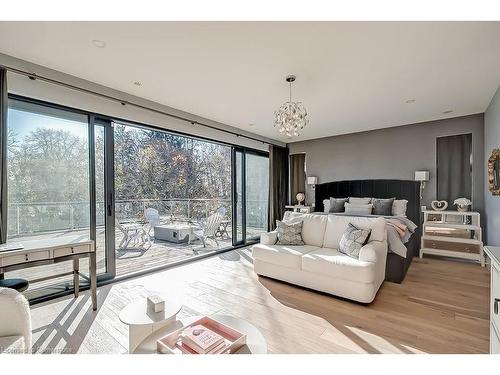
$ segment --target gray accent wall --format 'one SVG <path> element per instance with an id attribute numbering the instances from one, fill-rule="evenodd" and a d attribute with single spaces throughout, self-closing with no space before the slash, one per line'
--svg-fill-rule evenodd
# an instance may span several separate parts
<path id="1" fill-rule="evenodd" d="M 493 149 L 496 148 L 500 148 L 500 87 L 494 96 L 485 113 L 485 142 L 484 153 L 485 163 L 484 167 L 485 179 L 485 203 L 487 231 L 486 242 L 489 245 L 496 246 L 500 246 L 500 196 L 494 196 L 490 193 L 487 181 L 487 167 L 486 163 L 490 156 Z"/>
<path id="2" fill-rule="evenodd" d="M 475 210 L 484 213 L 484 187 L 485 183 L 484 152 L 484 114 L 479 114 L 402 126 L 292 143 L 288 145 L 291 154 L 302 152 L 306 152 L 306 170 L 308 176 L 318 176 L 318 183 L 343 180 L 360 179 L 398 179 L 413 180 L 415 170 L 430 170 L 430 179 L 424 191 L 422 203 L 429 206 L 431 201 L 436 198 L 436 137 L 472 133 L 473 173 L 472 199 Z M 307 189 L 307 203 L 314 202 L 312 189 Z M 497 108 L 497 134 L 500 134 L 500 126 Z M 315 126 L 312 122 L 309 126 Z M 500 213 L 498 218 L 500 222 Z"/>

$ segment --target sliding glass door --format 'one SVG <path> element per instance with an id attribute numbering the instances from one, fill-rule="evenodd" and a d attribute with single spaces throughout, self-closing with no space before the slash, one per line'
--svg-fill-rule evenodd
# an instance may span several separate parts
<path id="1" fill-rule="evenodd" d="M 231 239 L 231 147 L 190 137 L 175 134 L 161 130 L 122 122 L 114 124 L 115 243 L 116 253 L 116 274 L 121 275 L 143 271 L 156 267 L 160 267 L 232 246 Z M 207 225 L 214 219 L 217 221 L 214 226 Z M 222 213 L 218 217 L 214 216 L 216 212 Z"/>
<path id="2" fill-rule="evenodd" d="M 68 237 L 84 239 L 92 238 L 94 230 L 91 212 L 92 199 L 90 187 L 94 169 L 91 160 L 95 159 L 97 172 L 95 176 L 98 192 L 102 197 L 102 181 L 104 174 L 102 167 L 103 151 L 102 142 L 104 138 L 102 128 L 97 127 L 92 131 L 90 118 L 88 114 L 21 100 L 10 100 L 8 116 L 8 242 L 22 245 L 25 241 Z M 3 277 L 21 277 L 30 280 L 30 292 L 32 297 L 37 297 L 72 288 L 72 276 L 65 276 L 52 280 L 46 280 L 47 276 L 69 272 L 73 268 L 70 262 L 18 270 L 9 273 Z M 107 272 L 104 246 L 97 240 L 97 270 L 101 275 Z M 80 268 L 84 273 L 88 268 L 88 259 L 82 259 Z M 102 218 L 98 207 L 98 221 Z"/>
<path id="3" fill-rule="evenodd" d="M 95 240 L 98 276 L 101 280 L 162 267 L 198 256 L 212 253 L 254 240 L 268 228 L 269 161 L 266 153 L 177 134 L 156 128 L 123 122 L 81 111 L 12 96 L 9 101 L 8 126 L 8 243 L 49 238 L 76 237 Z M 64 276 L 54 281 L 46 277 L 71 271 L 70 262 L 15 271 L 3 277 L 26 277 L 30 282 L 29 292 L 40 288 L 42 296 L 72 289 L 72 276 Z M 88 268 L 88 260 L 81 260 L 80 270 L 85 273 Z"/>
<path id="4" fill-rule="evenodd" d="M 262 232 L 267 232 L 268 228 L 269 192 L 269 158 L 266 154 L 244 149 L 234 148 L 233 153 L 233 194 L 235 202 L 235 209 L 233 212 L 233 244 L 237 245 L 256 240 Z"/>
<path id="5" fill-rule="evenodd" d="M 259 238 L 260 234 L 268 230 L 269 189 L 269 158 L 265 155 L 247 152 L 245 166 L 246 170 L 245 189 L 246 194 L 245 199 L 245 208 L 246 220 L 245 235 L 247 240 L 253 240 Z"/>

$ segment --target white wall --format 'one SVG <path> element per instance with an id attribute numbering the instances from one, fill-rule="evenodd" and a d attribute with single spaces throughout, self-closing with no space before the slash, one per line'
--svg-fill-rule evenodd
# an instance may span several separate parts
<path id="1" fill-rule="evenodd" d="M 499 88 L 488 107 L 485 113 L 485 183 L 485 206 L 487 233 L 486 244 L 494 246 L 500 246 L 500 196 L 494 196 L 490 193 L 487 181 L 487 162 L 494 148 L 500 148 L 500 88 Z"/>
<path id="2" fill-rule="evenodd" d="M 103 86 L 57 71 L 0 53 L 0 66 L 5 66 L 33 73 L 72 85 L 80 87 L 148 107 L 207 124 L 216 128 L 230 131 L 242 135 L 248 135 L 264 142 L 256 141 L 217 130 L 197 125 L 130 105 L 123 106 L 118 102 L 39 80 L 31 80 L 25 76 L 14 73 L 8 73 L 8 89 L 10 93 L 16 94 L 83 110 L 155 126 L 169 130 L 181 132 L 214 140 L 253 148 L 268 151 L 268 142 L 282 146 L 285 144 L 246 131 L 188 113 L 154 102 Z"/>

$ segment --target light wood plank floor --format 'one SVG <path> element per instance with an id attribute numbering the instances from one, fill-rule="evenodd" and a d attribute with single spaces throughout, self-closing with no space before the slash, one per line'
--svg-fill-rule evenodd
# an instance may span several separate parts
<path id="1" fill-rule="evenodd" d="M 404 282 L 400 284 L 384 282 L 373 304 L 366 306 L 257 276 L 253 272 L 249 249 L 230 252 L 191 264 L 99 288 L 98 293 L 99 308 L 96 313 L 91 310 L 88 292 L 82 293 L 78 300 L 68 297 L 32 306 L 34 345 L 39 352 L 102 353 L 125 353 L 128 341 L 127 327 L 118 320 L 119 311 L 130 301 L 155 293 L 169 294 L 182 297 L 184 304 L 180 316 L 204 314 L 229 314 L 245 319 L 258 327 L 267 339 L 270 353 L 484 353 L 488 352 L 489 286 L 489 272 L 476 264 L 434 259 L 415 259 Z"/>

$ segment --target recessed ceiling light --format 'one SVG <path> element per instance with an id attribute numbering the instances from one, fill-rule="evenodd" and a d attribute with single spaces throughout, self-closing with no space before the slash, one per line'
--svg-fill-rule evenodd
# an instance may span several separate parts
<path id="1" fill-rule="evenodd" d="M 100 48 L 105 48 L 106 46 L 106 42 L 105 42 L 101 40 L 92 40 L 92 43 L 95 47 Z"/>
<path id="2" fill-rule="evenodd" d="M 446 110 L 441 113 L 443 114 L 448 114 L 453 112 L 453 110 Z"/>
<path id="3" fill-rule="evenodd" d="M 136 86 L 142 86 L 142 83 L 140 81 L 136 81 L 132 83 Z"/>
<path id="4" fill-rule="evenodd" d="M 416 102 L 416 100 L 414 99 L 409 99 L 405 101 L 408 105 L 409 104 Z"/>

